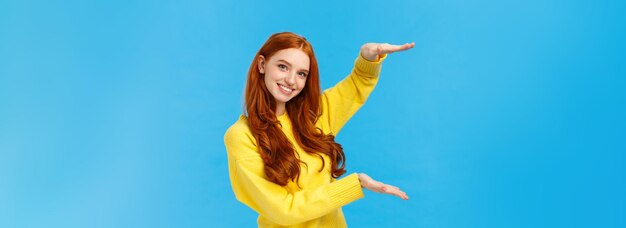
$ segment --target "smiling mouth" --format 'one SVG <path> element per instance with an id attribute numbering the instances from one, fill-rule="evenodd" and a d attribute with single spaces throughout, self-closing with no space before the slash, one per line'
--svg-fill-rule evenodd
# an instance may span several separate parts
<path id="1" fill-rule="evenodd" d="M 295 90 L 288 87 L 277 83 L 277 84 L 283 93 L 289 94 Z"/>

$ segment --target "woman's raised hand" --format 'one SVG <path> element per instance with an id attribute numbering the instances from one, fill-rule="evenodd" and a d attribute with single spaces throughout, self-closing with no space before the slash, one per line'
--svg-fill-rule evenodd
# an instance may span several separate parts
<path id="1" fill-rule="evenodd" d="M 378 193 L 388 194 L 397 196 L 404 200 L 408 200 L 409 199 L 405 192 L 402 191 L 397 187 L 391 185 L 385 184 L 381 182 L 373 180 L 372 178 L 367 175 L 363 173 L 358 173 L 359 180 L 362 187 Z"/>
<path id="2" fill-rule="evenodd" d="M 370 61 L 374 61 L 378 60 L 380 56 L 384 54 L 388 54 L 396 52 L 403 51 L 413 48 L 415 45 L 414 41 L 411 43 L 406 43 L 402 45 L 394 45 L 386 43 L 367 43 L 362 46 L 360 50 L 362 57 Z"/>

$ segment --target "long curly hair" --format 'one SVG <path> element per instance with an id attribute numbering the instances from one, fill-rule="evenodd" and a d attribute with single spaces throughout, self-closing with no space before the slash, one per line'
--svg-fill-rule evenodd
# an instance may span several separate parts
<path id="1" fill-rule="evenodd" d="M 272 34 L 256 54 L 249 69 L 245 92 L 245 110 L 249 127 L 257 142 L 257 146 L 264 163 L 264 172 L 269 180 L 284 187 L 290 180 L 298 183 L 301 162 L 297 156 L 294 147 L 282 131 L 275 113 L 276 102 L 264 83 L 264 74 L 259 73 L 258 62 L 258 57 L 262 55 L 268 60 L 277 52 L 284 49 L 293 48 L 299 49 L 306 53 L 310 60 L 310 68 L 305 86 L 301 92 L 286 103 L 286 111 L 293 124 L 292 130 L 297 142 L 307 153 L 316 155 L 323 161 L 319 173 L 323 170 L 326 162 L 321 154 L 326 154 L 330 158 L 332 178 L 337 178 L 345 173 L 345 155 L 340 144 L 336 143 L 333 135 L 323 133 L 315 124 L 321 113 L 321 91 L 318 66 L 311 44 L 303 37 L 290 32 Z"/>

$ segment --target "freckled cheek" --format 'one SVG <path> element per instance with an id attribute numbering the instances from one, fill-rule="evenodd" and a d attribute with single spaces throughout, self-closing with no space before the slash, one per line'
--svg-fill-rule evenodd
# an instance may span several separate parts
<path id="1" fill-rule="evenodd" d="M 273 75 L 281 75 L 285 73 L 286 72 L 281 71 L 280 69 L 274 68 L 269 68 L 269 73 Z"/>
<path id="2" fill-rule="evenodd" d="M 278 69 L 273 69 L 269 72 L 270 74 L 272 79 L 279 79 L 284 77 L 285 72 L 283 72 Z"/>
<path id="3" fill-rule="evenodd" d="M 300 90 L 304 89 L 304 88 L 306 85 L 306 79 L 303 80 L 299 80 L 297 84 L 298 84 L 299 91 Z"/>

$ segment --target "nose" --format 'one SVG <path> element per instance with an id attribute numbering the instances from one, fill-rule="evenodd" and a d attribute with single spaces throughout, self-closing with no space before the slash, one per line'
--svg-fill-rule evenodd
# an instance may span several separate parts
<path id="1" fill-rule="evenodd" d="M 285 79 L 285 82 L 290 86 L 295 85 L 296 81 L 296 76 L 294 72 L 293 74 L 289 74 Z"/>

